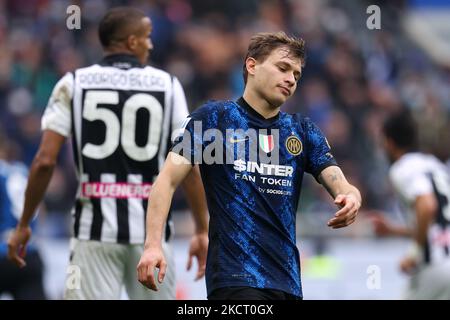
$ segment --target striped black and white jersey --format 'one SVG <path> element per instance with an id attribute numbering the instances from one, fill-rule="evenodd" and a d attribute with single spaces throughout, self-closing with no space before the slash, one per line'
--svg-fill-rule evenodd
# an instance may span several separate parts
<path id="1" fill-rule="evenodd" d="M 414 210 L 414 204 L 417 197 L 421 195 L 434 194 L 438 203 L 438 211 L 436 214 L 434 222 L 429 229 L 428 234 L 428 242 L 426 246 L 423 250 L 425 263 L 435 263 L 450 257 L 450 177 L 446 166 L 434 156 L 422 153 L 415 152 L 405 154 L 393 164 L 390 170 L 390 178 L 394 187 L 405 205 L 410 211 L 407 216 L 409 225 L 413 227 L 416 223 L 416 218 Z"/>
<path id="2" fill-rule="evenodd" d="M 68 73 L 56 84 L 42 119 L 42 130 L 52 130 L 66 137 L 72 136 L 72 140 L 79 184 L 76 200 L 73 211 L 73 230 L 75 238 L 83 240 L 96 240 L 105 242 L 141 244 L 145 238 L 145 214 L 149 192 L 152 184 L 162 166 L 171 143 L 171 133 L 181 124 L 188 114 L 184 92 L 178 80 L 165 71 L 148 66 L 142 66 L 133 55 L 108 55 L 100 63 Z M 166 238 L 170 231 L 166 230 Z"/>

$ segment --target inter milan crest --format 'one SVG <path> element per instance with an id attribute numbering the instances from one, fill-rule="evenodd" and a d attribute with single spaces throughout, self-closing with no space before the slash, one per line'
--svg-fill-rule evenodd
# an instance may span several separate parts
<path id="1" fill-rule="evenodd" d="M 294 135 L 290 135 L 286 140 L 285 144 L 287 151 L 291 154 L 295 156 L 299 155 L 302 152 L 303 148 L 302 143 L 298 137 Z"/>
<path id="2" fill-rule="evenodd" d="M 267 153 L 271 152 L 274 148 L 274 140 L 273 135 L 269 135 L 259 134 L 259 145 L 262 150 L 266 153 Z"/>

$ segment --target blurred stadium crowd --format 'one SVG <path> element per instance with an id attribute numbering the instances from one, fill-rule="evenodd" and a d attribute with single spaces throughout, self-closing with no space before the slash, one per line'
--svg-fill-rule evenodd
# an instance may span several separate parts
<path id="1" fill-rule="evenodd" d="M 402 23 L 404 16 L 417 1 L 387 1 L 229 0 L 225 1 L 199 0 L 108 1 L 104 0 L 75 1 L 55 0 L 0 0 L 0 130 L 12 143 L 12 157 L 23 161 L 29 165 L 37 149 L 40 135 L 40 119 L 54 84 L 67 72 L 98 61 L 102 54 L 97 35 L 97 23 L 108 7 L 119 5 L 131 5 L 143 9 L 152 18 L 154 31 L 152 37 L 155 48 L 151 56 L 151 63 L 176 75 L 184 86 L 191 111 L 209 99 L 236 99 L 243 92 L 242 65 L 250 36 L 256 32 L 281 30 L 305 38 L 307 47 L 307 62 L 296 94 L 282 109 L 288 112 L 300 112 L 312 118 L 324 131 L 334 151 L 335 156 L 349 179 L 362 191 L 365 208 L 390 209 L 394 201 L 386 176 L 388 163 L 381 150 L 379 138 L 379 126 L 386 115 L 402 107 L 412 109 L 421 123 L 421 144 L 423 149 L 435 153 L 446 162 L 450 155 L 450 67 L 435 62 L 407 34 Z M 70 210 L 76 186 L 70 144 L 66 144 L 45 200 L 48 221 L 55 226 L 45 230 L 53 236 L 68 236 L 70 232 Z M 303 189 L 300 212 L 305 216 L 305 224 L 317 220 L 317 211 L 323 211 L 328 215 L 335 211 L 323 199 L 328 196 L 309 178 Z M 66 29 L 66 7 L 76 3 L 81 9 L 81 30 Z M 371 4 L 378 4 L 381 9 L 381 30 L 370 30 L 366 27 L 367 7 Z M 312 222 L 313 226 L 325 230 L 325 224 Z M 183 209 L 182 196 L 174 205 Z M 342 233 L 358 232 L 358 227 Z M 368 234 L 368 230 L 363 228 L 361 234 Z"/>

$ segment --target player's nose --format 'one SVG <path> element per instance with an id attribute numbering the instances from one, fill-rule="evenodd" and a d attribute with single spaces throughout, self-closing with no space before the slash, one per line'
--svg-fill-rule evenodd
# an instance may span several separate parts
<path id="1" fill-rule="evenodd" d="M 289 73 L 286 75 L 285 82 L 290 86 L 288 87 L 292 87 L 296 82 L 296 81 L 295 77 L 293 73 Z"/>
<path id="2" fill-rule="evenodd" d="M 147 43 L 147 47 L 150 52 L 154 47 L 152 40 L 149 38 L 148 37 Z"/>

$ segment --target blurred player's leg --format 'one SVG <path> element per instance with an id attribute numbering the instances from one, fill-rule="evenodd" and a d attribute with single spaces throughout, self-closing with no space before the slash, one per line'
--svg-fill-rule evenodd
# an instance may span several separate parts
<path id="1" fill-rule="evenodd" d="M 164 241 L 162 244 L 165 257 L 168 265 L 165 277 L 163 283 L 158 285 L 159 290 L 156 292 L 148 289 L 138 282 L 136 274 L 137 274 L 136 268 L 143 251 L 143 245 L 130 245 L 130 254 L 131 256 L 128 262 L 125 284 L 129 298 L 133 300 L 174 300 L 176 297 L 176 285 L 175 266 L 172 247 L 169 243 Z M 157 279 L 157 275 L 155 272 L 155 279 Z"/>
<path id="2" fill-rule="evenodd" d="M 70 265 L 80 268 L 80 284 L 79 288 L 72 286 L 77 280 L 68 279 L 77 273 L 68 274 L 65 289 L 64 298 L 68 300 L 75 299 L 89 300 L 102 299 L 119 299 L 121 293 L 122 281 L 124 277 L 125 263 L 127 256 L 127 246 L 114 243 L 103 243 L 96 241 L 87 241 L 72 239 L 71 261 Z"/>
<path id="3" fill-rule="evenodd" d="M 430 266 L 420 271 L 412 277 L 409 286 L 405 295 L 405 299 L 416 300 L 450 300 L 450 261 Z"/>

